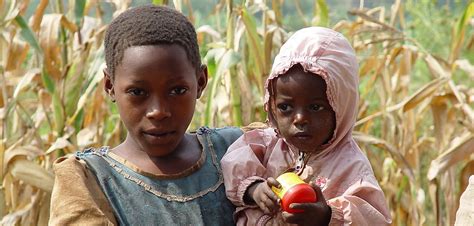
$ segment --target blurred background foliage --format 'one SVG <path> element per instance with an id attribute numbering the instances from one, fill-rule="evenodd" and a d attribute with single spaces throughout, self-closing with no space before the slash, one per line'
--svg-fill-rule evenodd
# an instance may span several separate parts
<path id="1" fill-rule="evenodd" d="M 385 1 L 343 0 L 337 1 L 311 0 L 239 0 L 196 0 L 152 1 L 110 0 L 106 1 L 88 0 L 63 1 L 34 0 L 30 1 L 0 0 L 0 182 L 0 217 L 2 225 L 47 225 L 50 196 L 53 184 L 52 164 L 56 158 L 80 150 L 87 146 L 116 145 L 124 138 L 125 132 L 113 103 L 108 100 L 102 88 L 104 61 L 103 44 L 104 32 L 110 20 L 129 7 L 148 3 L 169 5 L 183 12 L 196 26 L 202 56 L 209 69 L 209 85 L 199 102 L 190 130 L 202 125 L 214 127 L 229 125 L 242 126 L 252 122 L 265 120 L 262 103 L 263 83 L 271 68 L 271 63 L 279 48 L 292 32 L 302 27 L 315 25 L 330 27 L 346 35 L 356 50 L 360 64 L 360 105 L 354 136 L 371 162 L 375 173 L 385 193 L 395 225 L 453 225 L 460 195 L 467 185 L 467 178 L 474 173 L 474 18 L 474 3 L 470 0 L 405 0 Z"/>

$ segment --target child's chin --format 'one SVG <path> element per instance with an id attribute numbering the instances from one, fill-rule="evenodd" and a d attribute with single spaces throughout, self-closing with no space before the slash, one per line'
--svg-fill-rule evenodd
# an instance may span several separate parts
<path id="1" fill-rule="evenodd" d="M 299 151 L 305 153 L 309 154 L 310 153 L 316 153 L 320 151 L 317 147 L 320 147 L 318 146 L 313 146 L 309 147 L 304 147 L 298 148 Z"/>

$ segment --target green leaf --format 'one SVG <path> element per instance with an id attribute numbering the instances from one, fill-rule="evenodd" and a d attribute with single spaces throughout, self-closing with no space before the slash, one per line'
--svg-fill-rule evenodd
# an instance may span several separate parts
<path id="1" fill-rule="evenodd" d="M 240 56 L 234 51 L 230 49 L 231 50 L 227 50 L 220 60 L 218 60 L 216 73 L 211 80 L 209 85 L 211 87 L 208 94 L 208 97 L 206 105 L 204 125 L 210 125 L 211 121 L 211 118 L 213 114 L 211 114 L 214 94 L 216 93 L 217 87 L 225 71 L 226 71 L 231 67 L 237 64 L 240 60 Z"/>
<path id="2" fill-rule="evenodd" d="M 84 69 L 84 65 L 82 61 L 76 61 L 71 67 L 66 77 L 66 88 L 65 93 L 66 91 L 65 102 L 65 111 L 67 116 L 72 116 L 76 110 L 78 101 L 81 94 L 82 88 L 85 80 L 83 71 Z"/>
<path id="3" fill-rule="evenodd" d="M 313 21 L 313 25 L 316 26 L 321 26 L 328 27 L 329 25 L 329 10 L 325 0 L 317 0 L 316 5 L 315 13 L 315 17 Z"/>
<path id="4" fill-rule="evenodd" d="M 450 56 L 450 61 L 453 62 L 459 57 L 459 54 L 462 48 L 462 44 L 464 39 L 466 27 L 470 20 L 474 15 L 474 2 L 471 2 L 466 8 L 463 14 L 459 20 L 458 20 L 456 25 L 455 28 L 455 35 L 453 38 Z"/>
<path id="5" fill-rule="evenodd" d="M 457 37 L 459 37 L 464 29 L 464 28 L 468 23 L 470 19 L 474 16 L 474 2 L 471 2 L 468 7 L 467 6 L 462 16 L 458 22 L 456 26 L 456 33 Z"/>
<path id="6" fill-rule="evenodd" d="M 231 94 L 232 116 L 233 122 L 235 126 L 239 126 L 239 127 L 243 125 L 241 96 L 242 96 L 240 89 L 238 78 L 238 73 L 235 65 L 230 68 L 230 74 L 231 90 L 230 88 Z"/>
<path id="7" fill-rule="evenodd" d="M 267 71 L 264 67 L 266 66 L 265 62 L 265 58 L 263 42 L 258 34 L 255 19 L 249 14 L 247 9 L 243 8 L 241 12 L 242 20 L 245 26 L 245 31 L 246 29 L 245 35 L 248 42 L 249 47 L 250 51 L 251 61 L 253 61 L 255 66 L 255 80 L 258 81 L 258 87 L 263 87 L 263 81 L 262 76 L 266 75 Z"/>
<path id="8" fill-rule="evenodd" d="M 79 131 L 81 130 L 84 119 L 84 110 L 82 109 L 80 109 L 73 123 L 73 125 L 75 129 L 75 131 Z"/>
<path id="9" fill-rule="evenodd" d="M 231 49 L 230 49 L 226 51 L 226 52 L 218 62 L 216 74 L 219 75 L 223 74 L 226 71 L 231 67 L 237 65 L 237 64 L 240 60 L 241 59 L 238 53 Z"/>
<path id="10" fill-rule="evenodd" d="M 15 18 L 16 23 L 20 26 L 21 30 L 20 34 L 38 53 L 42 53 L 42 50 L 34 34 L 24 19 L 21 15 L 17 15 Z"/>
<path id="11" fill-rule="evenodd" d="M 59 92 L 54 92 L 52 96 L 53 112 L 54 120 L 55 124 L 55 128 L 58 134 L 58 136 L 62 136 L 65 123 L 64 109 L 59 95 Z"/>
<path id="12" fill-rule="evenodd" d="M 47 70 L 43 69 L 43 73 L 41 75 L 42 80 L 47 91 L 52 94 L 55 90 L 55 84 L 51 77 L 49 75 L 46 71 Z"/>
<path id="13" fill-rule="evenodd" d="M 163 5 L 164 1 L 162 0 L 152 0 L 152 4 L 157 5 Z"/>
<path id="14" fill-rule="evenodd" d="M 75 22 L 78 27 L 80 27 L 81 23 L 84 16 L 84 11 L 86 3 L 86 1 L 84 0 L 75 0 L 74 12 Z"/>

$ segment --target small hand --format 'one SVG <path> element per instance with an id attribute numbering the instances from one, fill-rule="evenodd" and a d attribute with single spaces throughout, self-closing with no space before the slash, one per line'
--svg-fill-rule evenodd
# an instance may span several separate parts
<path id="1" fill-rule="evenodd" d="M 297 213 L 293 213 L 283 212 L 282 215 L 283 218 L 286 223 L 289 223 L 301 225 L 328 225 L 330 221 L 331 217 L 331 209 L 326 203 L 326 201 L 319 187 L 312 182 L 311 185 L 316 193 L 317 197 L 317 201 L 314 203 L 294 203 L 290 205 L 290 208 L 299 209 L 304 210 L 304 212 Z"/>
<path id="2" fill-rule="evenodd" d="M 256 183 L 252 185 L 248 188 L 248 193 L 249 195 L 265 214 L 274 215 L 278 211 L 280 207 L 278 202 L 278 198 L 274 192 L 270 189 L 273 186 L 277 187 L 281 185 L 275 180 L 276 179 L 269 177 L 266 182 L 262 182 Z"/>

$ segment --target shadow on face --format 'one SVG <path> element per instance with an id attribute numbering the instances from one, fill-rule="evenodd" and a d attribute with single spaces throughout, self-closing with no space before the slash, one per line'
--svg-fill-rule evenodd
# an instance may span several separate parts
<path id="1" fill-rule="evenodd" d="M 332 138 L 336 123 L 335 114 L 328 100 L 326 92 L 327 86 L 323 78 L 310 72 L 305 72 L 301 65 L 296 65 L 284 74 L 279 76 L 273 84 L 274 88 L 272 106 L 272 111 L 275 122 L 281 135 L 289 142 L 300 150 L 307 152 L 316 150 L 322 145 L 326 143 Z"/>
<path id="2" fill-rule="evenodd" d="M 164 44 L 162 45 L 132 46 L 126 49 L 121 63 L 116 67 L 115 76 L 113 82 L 106 72 L 105 77 L 105 89 L 116 103 L 122 120 L 128 131 L 128 136 L 125 143 L 131 146 L 130 148 L 138 149 L 157 156 L 169 154 L 179 145 L 194 113 L 196 101 L 200 96 L 207 83 L 207 70 L 204 66 L 197 69 L 190 62 L 182 46 L 174 44 Z"/>

